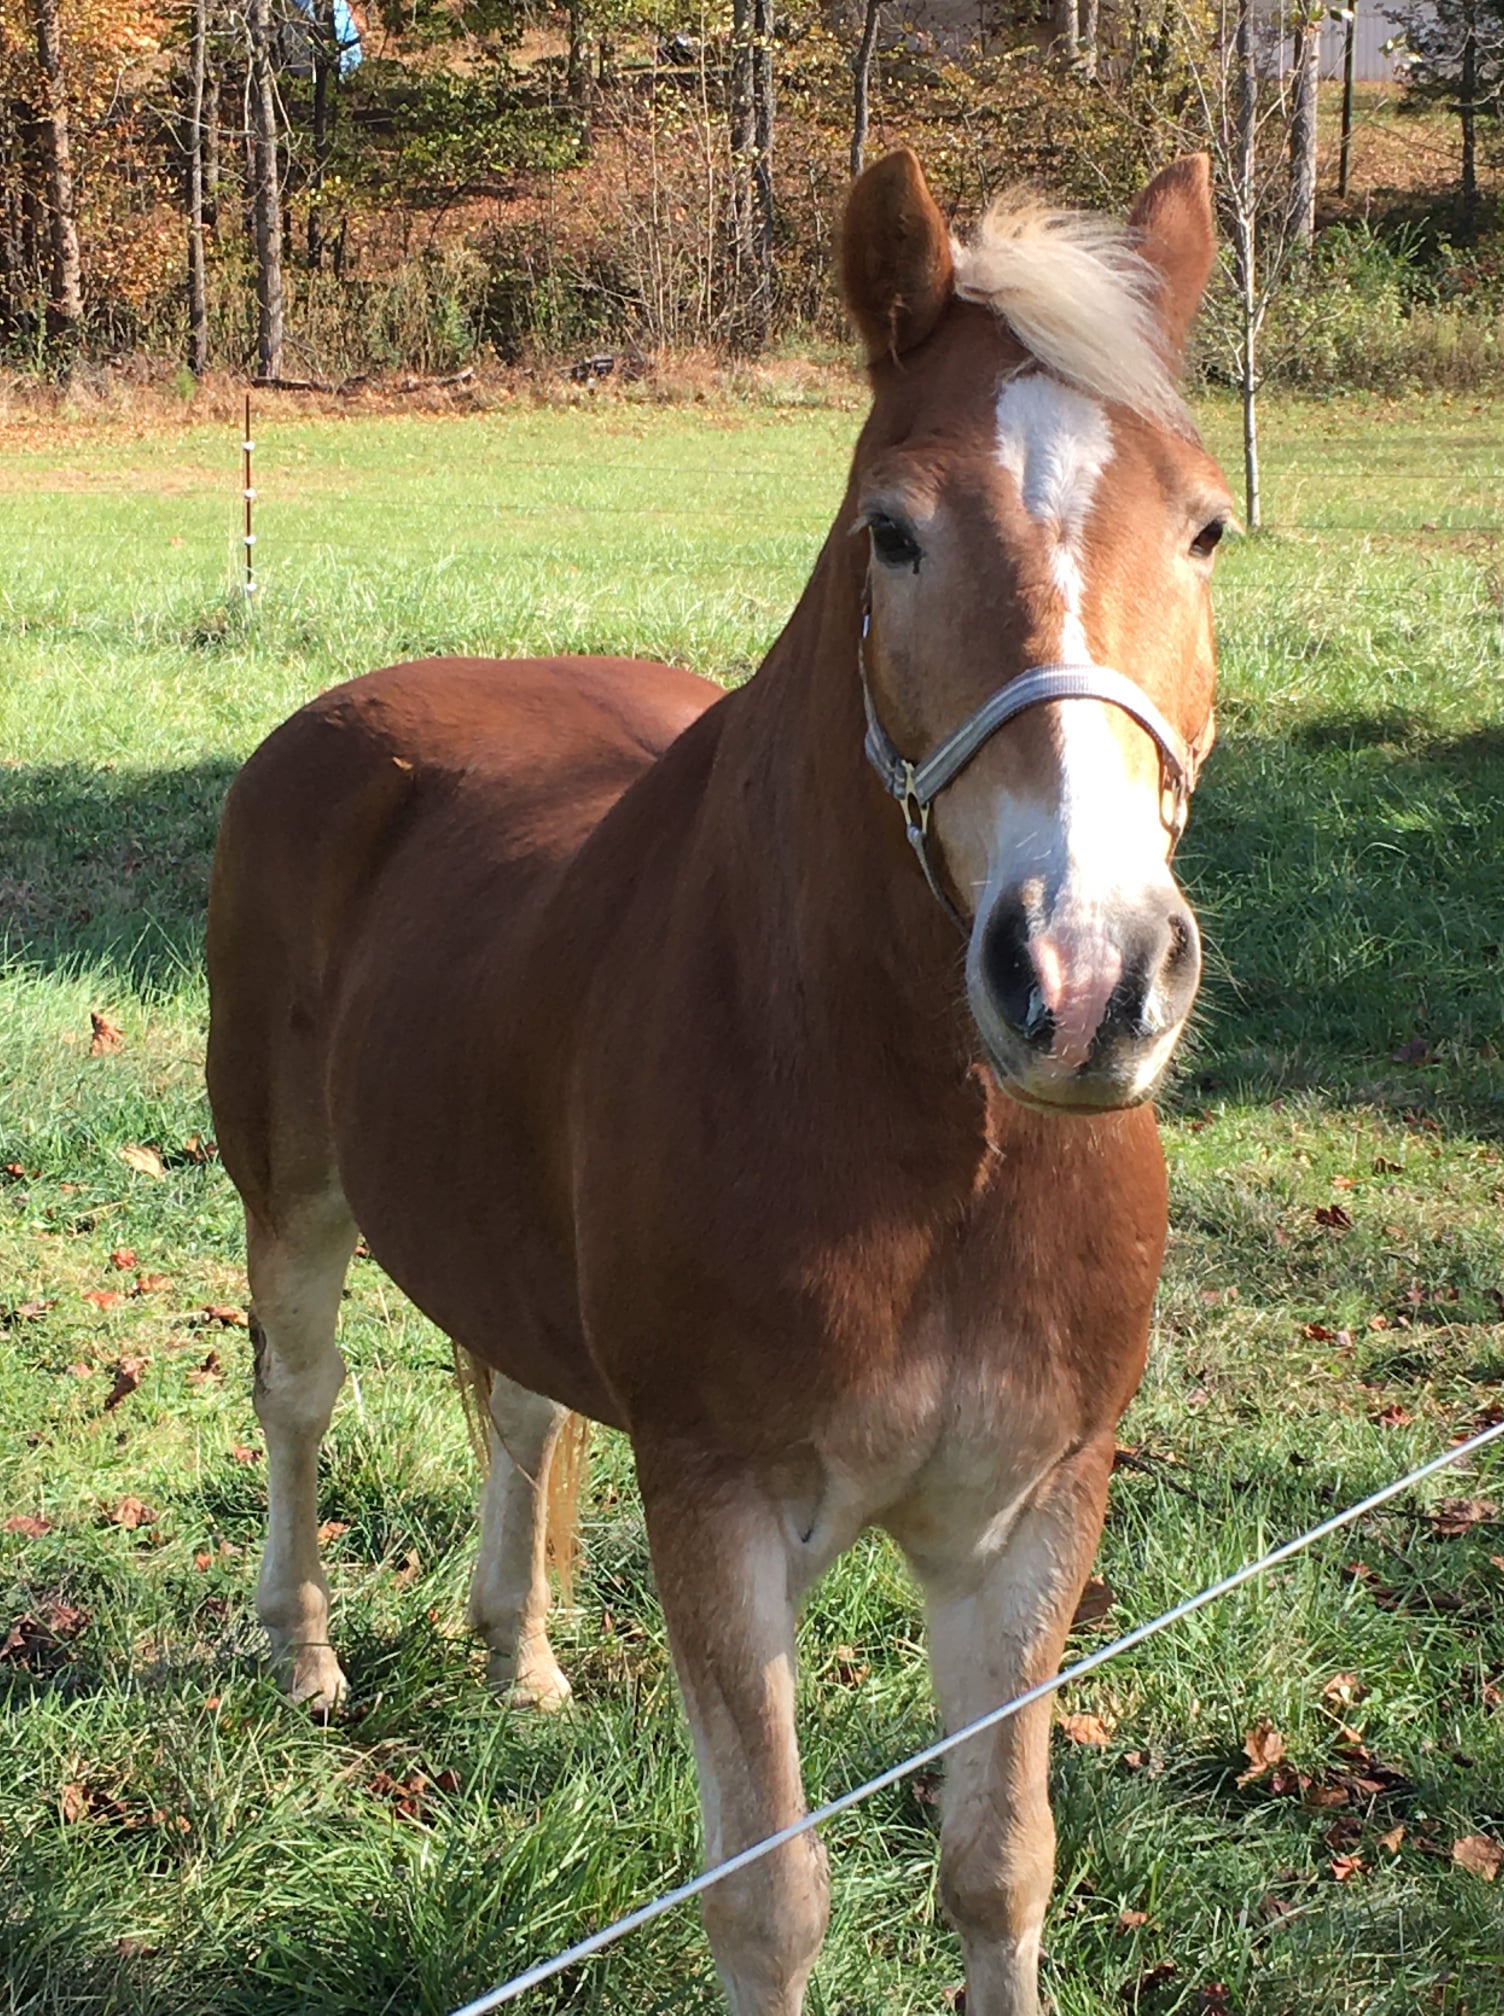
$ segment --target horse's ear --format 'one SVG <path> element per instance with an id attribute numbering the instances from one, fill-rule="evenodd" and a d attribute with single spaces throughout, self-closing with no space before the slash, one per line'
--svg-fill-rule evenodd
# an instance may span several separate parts
<path id="1" fill-rule="evenodd" d="M 1177 359 L 1182 353 L 1217 253 L 1209 156 L 1200 153 L 1181 157 L 1160 172 L 1141 193 L 1130 212 L 1129 223 L 1137 236 L 1140 253 L 1160 275 L 1159 311 L 1168 347 Z"/>
<path id="2" fill-rule="evenodd" d="M 855 182 L 848 197 L 842 233 L 842 276 L 845 299 L 872 361 L 903 354 L 930 335 L 952 292 L 953 271 L 949 232 L 912 151 L 903 148 L 873 163 Z"/>

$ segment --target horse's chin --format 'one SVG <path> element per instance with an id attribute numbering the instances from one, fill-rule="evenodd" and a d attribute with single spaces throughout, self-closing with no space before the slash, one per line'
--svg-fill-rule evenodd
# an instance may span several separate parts
<path id="1" fill-rule="evenodd" d="M 1152 1101 L 1163 1073 L 1155 1072 L 1145 1083 L 1129 1086 L 1118 1083 L 1105 1074 L 1081 1073 L 1050 1075 L 1036 1069 L 1022 1076 L 1000 1057 L 990 1043 L 984 1042 L 984 1053 L 996 1084 L 1013 1102 L 1029 1111 L 1052 1116 L 1097 1117 L 1133 1109 Z"/>

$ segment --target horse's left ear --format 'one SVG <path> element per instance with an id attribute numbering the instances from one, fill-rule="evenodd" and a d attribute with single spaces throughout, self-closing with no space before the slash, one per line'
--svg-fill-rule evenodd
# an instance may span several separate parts
<path id="1" fill-rule="evenodd" d="M 1159 310 L 1168 348 L 1177 359 L 1182 354 L 1217 252 L 1209 156 L 1200 153 L 1181 157 L 1160 172 L 1141 193 L 1129 214 L 1129 224 L 1137 236 L 1139 252 L 1160 275 Z"/>
<path id="2" fill-rule="evenodd" d="M 872 361 L 903 355 L 931 333 L 952 292 L 953 270 L 949 232 L 913 153 L 905 147 L 875 162 L 854 182 L 847 201 L 842 233 L 842 276 L 845 299 Z"/>

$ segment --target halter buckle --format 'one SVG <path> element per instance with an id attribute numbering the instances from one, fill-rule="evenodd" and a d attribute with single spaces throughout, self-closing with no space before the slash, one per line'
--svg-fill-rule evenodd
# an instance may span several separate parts
<path id="1" fill-rule="evenodd" d="M 907 833 L 911 845 L 921 849 L 927 837 L 931 805 L 920 797 L 917 782 L 917 767 L 910 759 L 902 758 L 902 771 L 901 788 L 897 795 L 906 821 Z"/>

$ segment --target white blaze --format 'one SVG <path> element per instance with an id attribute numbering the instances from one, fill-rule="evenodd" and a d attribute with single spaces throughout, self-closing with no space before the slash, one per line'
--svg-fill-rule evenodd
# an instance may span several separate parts
<path id="1" fill-rule="evenodd" d="M 1106 411 L 1097 401 L 1041 373 L 1010 379 L 999 395 L 996 410 L 997 457 L 1017 482 L 1024 508 L 1050 541 L 1052 574 L 1059 594 L 1060 626 L 1054 654 L 1060 662 L 1091 662 L 1082 618 L 1084 534 L 1101 476 L 1115 451 Z"/>

